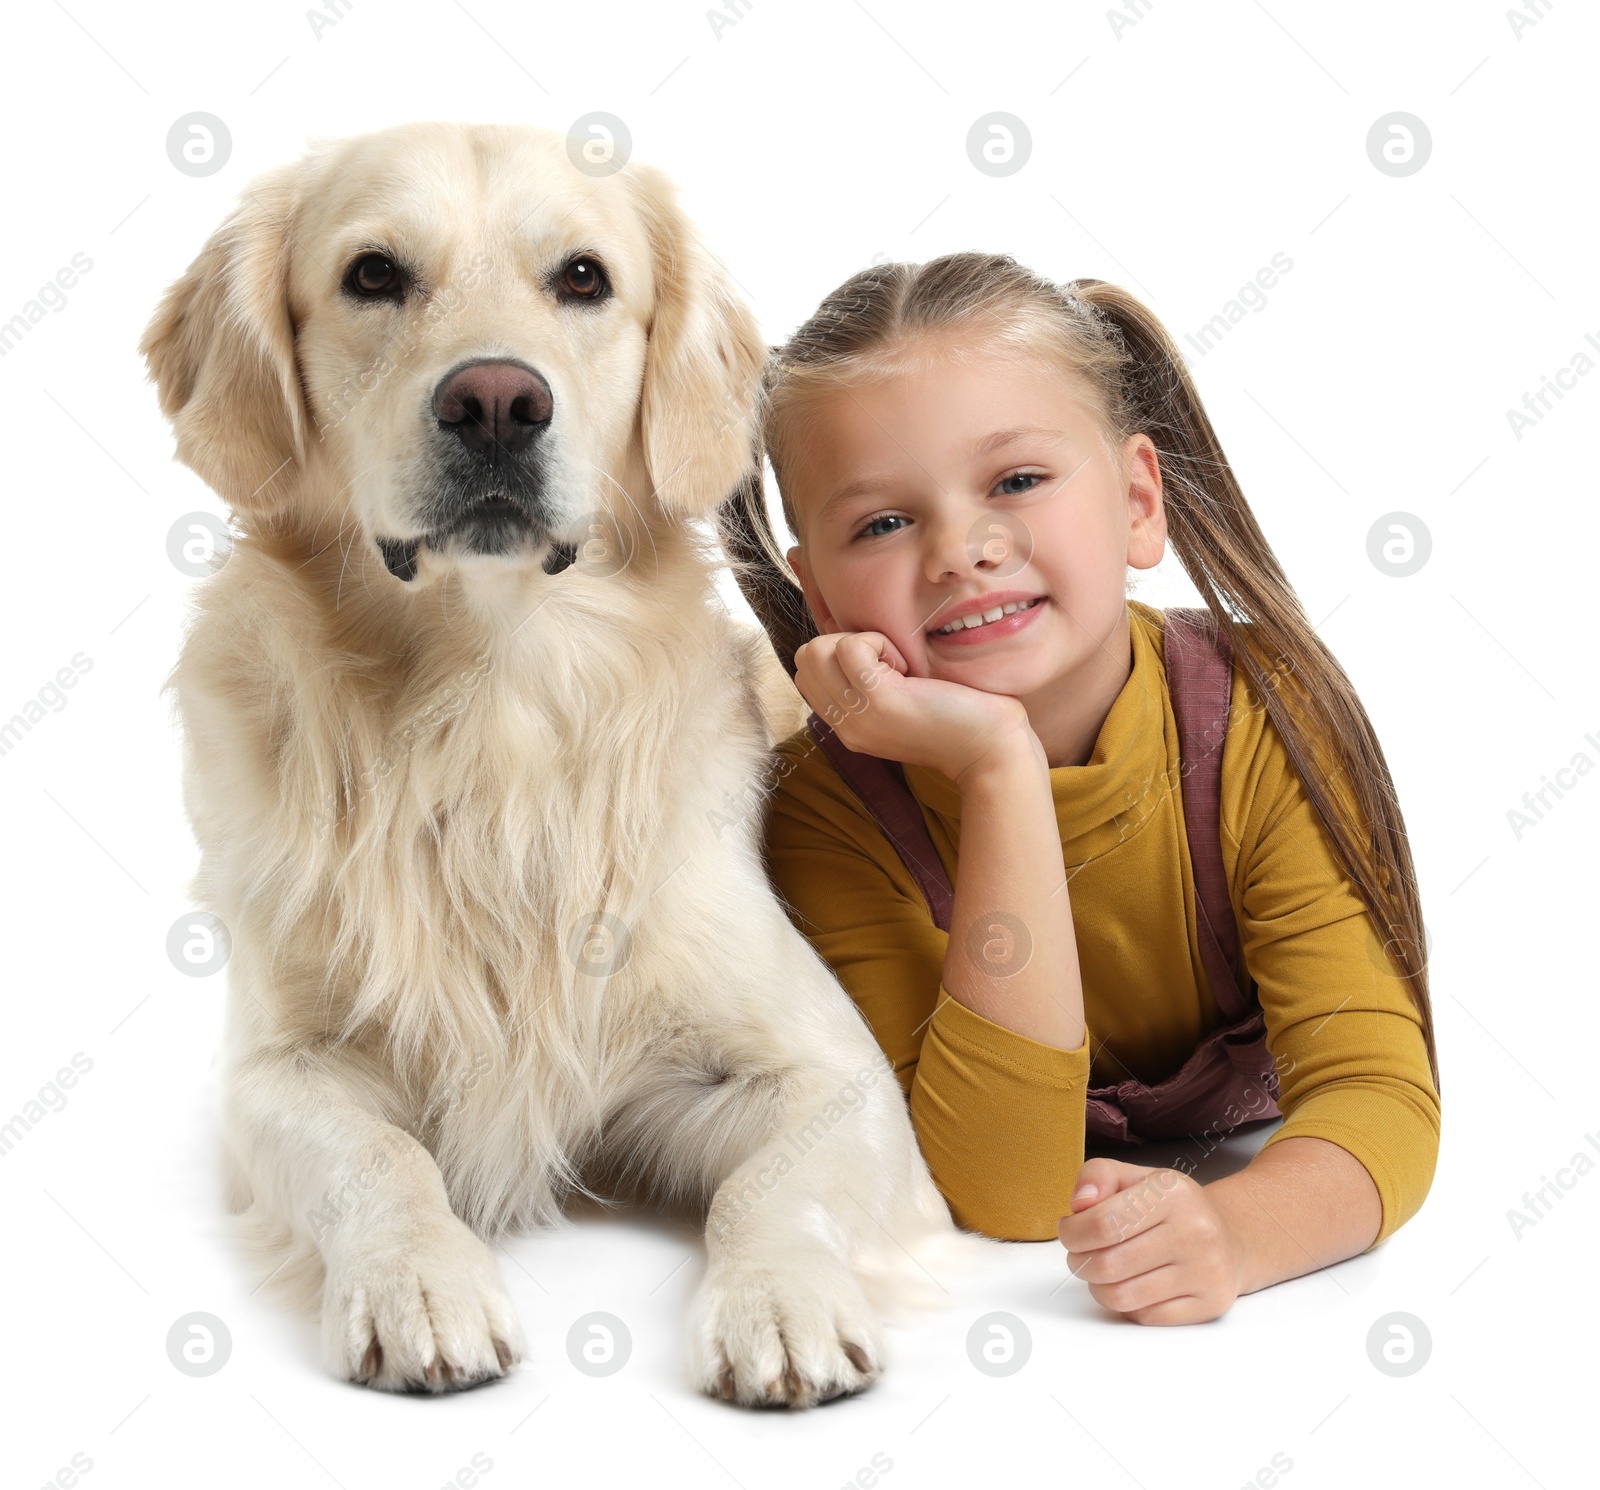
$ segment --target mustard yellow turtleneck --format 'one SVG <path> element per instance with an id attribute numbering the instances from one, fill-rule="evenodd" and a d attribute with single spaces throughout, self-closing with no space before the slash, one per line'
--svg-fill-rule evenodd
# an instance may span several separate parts
<path id="1" fill-rule="evenodd" d="M 1048 1046 L 992 1022 L 951 997 L 941 983 L 947 940 L 894 849 L 805 729 L 779 745 L 778 784 L 767 805 L 766 852 L 770 877 L 795 922 L 856 1002 L 898 1074 L 929 1169 L 960 1225 L 1006 1240 L 1053 1240 L 1084 1158 L 1085 1089 L 1134 1076 L 1152 1085 L 1178 1069 L 1200 1040 L 1221 1022 L 1198 951 L 1193 878 L 1179 794 L 1165 784 L 1178 781 L 1179 737 L 1161 659 L 1162 611 L 1129 601 L 1133 670 L 1106 717 L 1088 764 L 1050 771 L 1081 968 L 1087 1034 L 1077 1051 Z M 1381 1243 L 1418 1210 L 1433 1180 L 1441 1113 L 1418 1015 L 1272 724 L 1238 666 L 1221 777 L 1222 852 L 1246 964 L 1256 982 L 1280 1082 L 1283 1123 L 1265 1146 L 1299 1134 L 1329 1140 L 1353 1154 L 1371 1174 L 1382 1200 Z M 905 774 L 953 884 L 958 871 L 961 798 L 953 781 L 915 764 Z M 1139 1146 L 1119 1154 L 1137 1164 Z"/>

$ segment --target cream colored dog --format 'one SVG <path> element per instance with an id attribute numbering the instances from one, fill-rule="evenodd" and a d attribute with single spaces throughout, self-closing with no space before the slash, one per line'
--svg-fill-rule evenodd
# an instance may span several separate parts
<path id="1" fill-rule="evenodd" d="M 263 173 L 165 297 L 140 343 L 183 460 L 228 501 L 238 532 L 224 566 L 200 586 L 186 643 L 170 678 L 184 732 L 185 802 L 203 857 L 191 891 L 231 932 L 223 1124 L 234 1211 L 294 1294 L 318 1302 L 329 1368 L 377 1388 L 446 1390 L 506 1373 L 524 1346 L 489 1243 L 504 1230 L 561 1223 L 563 1196 L 605 1174 L 707 1218 L 707 1267 L 694 1304 L 691 1369 L 700 1388 L 742 1402 L 806 1405 L 867 1386 L 884 1363 L 875 1281 L 904 1281 L 919 1244 L 941 1253 L 957 1235 L 918 1149 L 900 1088 L 859 1013 L 769 890 L 758 845 L 768 748 L 806 715 L 760 631 L 734 623 L 715 598 L 716 543 L 703 522 L 750 469 L 762 336 L 719 264 L 701 248 L 660 171 L 593 160 L 564 136 L 537 128 L 417 124 L 317 146 L 303 161 Z"/>

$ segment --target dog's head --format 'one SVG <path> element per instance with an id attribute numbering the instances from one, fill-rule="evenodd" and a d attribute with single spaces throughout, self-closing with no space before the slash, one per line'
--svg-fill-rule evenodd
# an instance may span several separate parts
<path id="1" fill-rule="evenodd" d="M 613 171 L 580 142 L 538 127 L 416 124 L 317 146 L 301 161 L 262 173 L 162 301 L 140 343 L 182 459 L 243 515 L 271 515 L 298 501 L 322 501 L 315 523 L 358 532 L 402 580 L 413 577 L 422 546 L 449 563 L 482 554 L 535 563 L 594 516 L 652 500 L 668 518 L 704 517 L 727 495 L 754 459 L 754 402 L 765 345 L 753 316 L 679 209 L 668 177 L 637 161 Z"/>

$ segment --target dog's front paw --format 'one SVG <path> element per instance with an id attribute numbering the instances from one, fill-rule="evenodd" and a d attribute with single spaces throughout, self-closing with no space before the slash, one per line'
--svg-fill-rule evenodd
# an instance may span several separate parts
<path id="1" fill-rule="evenodd" d="M 798 1251 L 715 1265 L 702 1284 L 695 1301 L 692 1339 L 696 1382 L 702 1391 L 740 1404 L 805 1407 L 867 1389 L 882 1371 L 882 1353 L 871 1311 L 851 1270 L 830 1254 Z"/>
<path id="2" fill-rule="evenodd" d="M 525 1354 L 521 1329 L 490 1249 L 459 1219 L 453 1216 L 393 1239 L 363 1239 L 329 1264 L 322 1297 L 322 1328 L 325 1357 L 331 1370 L 341 1377 L 385 1390 L 441 1392 L 466 1388 L 505 1374 Z"/>

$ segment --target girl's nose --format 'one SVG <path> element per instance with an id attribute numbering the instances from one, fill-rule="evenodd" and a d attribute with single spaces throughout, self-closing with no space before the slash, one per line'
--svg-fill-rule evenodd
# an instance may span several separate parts
<path id="1" fill-rule="evenodd" d="M 930 533 L 924 552 L 925 575 L 929 582 L 936 585 L 946 584 L 953 579 L 959 579 L 972 572 L 972 562 L 966 551 L 965 528 L 945 521 Z"/>
<path id="2" fill-rule="evenodd" d="M 941 583 L 978 574 L 991 578 L 1002 578 L 1018 572 L 1032 557 L 1031 535 L 1021 517 L 1014 513 L 987 511 L 973 516 L 952 514 L 930 525 L 932 532 L 926 555 L 926 572 L 930 582 Z"/>

